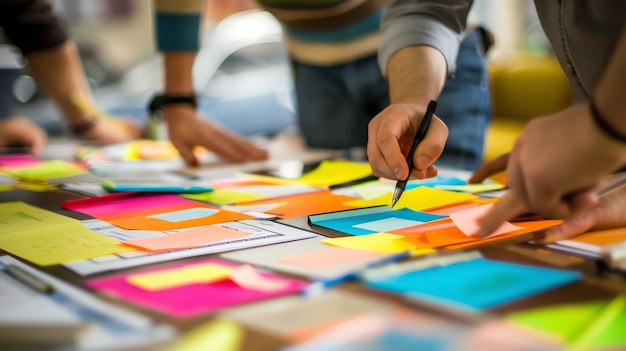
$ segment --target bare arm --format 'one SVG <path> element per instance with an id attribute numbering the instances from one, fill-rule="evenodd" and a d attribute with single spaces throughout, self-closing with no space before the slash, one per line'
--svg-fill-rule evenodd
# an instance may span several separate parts
<path id="1" fill-rule="evenodd" d="M 132 140 L 141 137 L 141 129 L 134 121 L 121 119 L 112 119 L 96 107 L 92 100 L 91 92 L 86 80 L 74 42 L 69 40 L 59 46 L 44 50 L 30 52 L 25 55 L 39 84 L 46 93 L 55 103 L 62 113 L 67 122 L 72 126 L 82 130 L 79 136 L 83 139 L 107 144 Z"/>

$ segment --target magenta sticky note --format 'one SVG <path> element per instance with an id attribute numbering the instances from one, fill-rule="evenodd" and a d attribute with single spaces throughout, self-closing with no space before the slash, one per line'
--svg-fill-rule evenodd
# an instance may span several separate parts
<path id="1" fill-rule="evenodd" d="M 96 290 L 108 293 L 126 301 L 167 314 L 177 317 L 188 317 L 204 313 L 208 313 L 223 308 L 284 295 L 301 291 L 307 284 L 306 282 L 279 277 L 265 272 L 258 272 L 264 277 L 279 281 L 285 282 L 282 288 L 270 291 L 246 289 L 229 279 L 211 283 L 196 283 L 153 292 L 146 291 L 127 282 L 127 276 L 178 268 L 197 264 L 212 263 L 232 267 L 238 267 L 234 264 L 219 260 L 203 260 L 195 262 L 179 264 L 127 274 L 92 280 L 87 282 L 87 286 Z"/>
<path id="2" fill-rule="evenodd" d="M 197 204 L 197 201 L 187 199 L 175 194 L 153 194 L 126 192 L 120 193 L 112 193 L 94 197 L 75 199 L 64 201 L 62 205 L 64 208 L 90 215 L 97 218 L 112 215 L 166 206 L 171 206 L 185 204 Z"/>

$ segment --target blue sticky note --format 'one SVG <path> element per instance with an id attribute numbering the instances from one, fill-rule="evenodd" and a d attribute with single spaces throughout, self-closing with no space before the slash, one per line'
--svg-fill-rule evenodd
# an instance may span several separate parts
<path id="1" fill-rule="evenodd" d="M 410 180 L 406 186 L 405 191 L 416 188 L 421 186 L 434 187 L 438 185 L 454 185 L 456 186 L 461 185 L 465 185 L 468 183 L 461 179 L 455 177 L 451 178 L 447 178 L 439 176 L 420 180 Z"/>
<path id="2" fill-rule="evenodd" d="M 192 208 L 183 210 L 165 213 L 154 215 L 148 216 L 151 218 L 165 221 L 170 222 L 180 222 L 202 218 L 210 216 L 220 211 L 207 208 Z"/>
<path id="3" fill-rule="evenodd" d="M 581 276 L 579 272 L 507 263 L 478 258 L 473 260 L 435 267 L 367 280 L 366 284 L 374 288 L 403 294 L 412 297 L 463 309 L 477 311 L 507 303 L 579 280 Z"/>
<path id="4" fill-rule="evenodd" d="M 406 208 L 395 210 L 388 206 L 374 207 L 337 212 L 325 214 L 309 216 L 309 220 L 312 224 L 353 235 L 364 235 L 381 232 L 386 232 L 409 227 L 440 219 L 447 217 L 424 212 L 416 211 Z"/>

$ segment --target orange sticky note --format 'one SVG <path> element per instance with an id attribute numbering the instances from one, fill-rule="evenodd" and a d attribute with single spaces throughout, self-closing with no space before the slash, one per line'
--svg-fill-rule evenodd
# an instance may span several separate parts
<path id="1" fill-rule="evenodd" d="M 272 214 L 282 218 L 289 218 L 300 217 L 323 213 L 333 212 L 351 209 L 355 207 L 343 203 L 356 199 L 348 196 L 335 194 L 328 190 L 294 195 L 279 198 L 281 202 L 286 202 L 286 204 L 276 207 L 270 210 L 265 211 L 265 213 Z M 278 199 L 267 199 L 238 204 L 244 206 L 266 204 L 276 202 Z"/>
<path id="2" fill-rule="evenodd" d="M 199 203 L 193 203 L 191 204 L 182 204 L 158 208 L 153 208 L 127 213 L 109 216 L 102 216 L 101 219 L 119 227 L 126 229 L 153 230 L 163 231 L 181 229 L 228 222 L 244 219 L 250 219 L 254 217 L 240 213 L 228 211 L 211 206 Z M 189 211 L 197 213 L 200 209 L 206 209 L 204 215 L 193 218 L 185 218 L 184 211 Z M 169 219 L 172 215 L 177 213 L 181 214 L 178 219 L 173 220 Z"/>
<path id="3" fill-rule="evenodd" d="M 135 246 L 153 251 L 157 251 L 177 249 L 187 248 L 201 246 L 225 240 L 242 237 L 251 233 L 223 227 L 214 225 L 209 225 L 175 233 L 164 236 L 142 239 L 126 241 L 125 244 Z"/>

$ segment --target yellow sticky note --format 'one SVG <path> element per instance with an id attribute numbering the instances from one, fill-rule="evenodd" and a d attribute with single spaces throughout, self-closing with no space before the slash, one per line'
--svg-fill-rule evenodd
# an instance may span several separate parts
<path id="1" fill-rule="evenodd" d="M 222 265 L 211 263 L 206 263 L 154 272 L 129 276 L 127 279 L 129 283 L 142 289 L 149 291 L 158 291 L 191 284 L 200 283 L 211 283 L 229 278 L 233 269 Z"/>
<path id="2" fill-rule="evenodd" d="M 367 163 L 362 163 L 350 161 L 332 160 L 324 160 L 313 170 L 296 179 L 286 179 L 275 177 L 251 174 L 244 173 L 245 175 L 257 179 L 261 179 L 276 184 L 302 184 L 315 187 L 327 187 L 341 184 L 365 178 L 372 175 L 371 166 Z"/>
<path id="3" fill-rule="evenodd" d="M 0 234 L 25 230 L 36 228 L 43 228 L 64 223 L 80 223 L 75 219 L 62 215 L 18 201 L 4 202 L 0 203 Z"/>
<path id="4" fill-rule="evenodd" d="M 46 266 L 81 260 L 123 252 L 133 251 L 134 249 L 124 246 L 117 240 L 90 230 L 85 227 L 77 220 L 51 226 L 41 227 L 5 233 L 0 235 L 0 248 L 22 258 L 41 266 Z"/>
<path id="5" fill-rule="evenodd" d="M 357 185 L 353 187 L 355 191 L 361 198 L 365 200 L 369 200 L 378 198 L 387 194 L 392 194 L 394 190 L 394 184 L 390 183 L 384 183 L 377 181 Z"/>
<path id="6" fill-rule="evenodd" d="M 54 184 L 50 184 L 37 182 L 17 182 L 14 186 L 14 188 L 22 189 L 31 191 L 40 192 L 48 191 L 53 190 L 58 188 L 58 186 Z"/>
<path id="7" fill-rule="evenodd" d="M 265 197 L 263 194 L 250 193 L 225 189 L 215 189 L 214 191 L 205 193 L 195 194 L 184 194 L 183 197 L 188 198 L 194 200 L 206 202 L 220 205 L 259 200 Z"/>
<path id="8" fill-rule="evenodd" d="M 410 189 L 405 191 L 394 209 L 408 208 L 415 211 L 421 211 L 459 203 L 473 200 L 478 198 L 477 195 L 450 191 L 421 186 L 416 188 Z M 347 205 L 358 207 L 370 207 L 384 205 L 391 205 L 392 194 L 387 194 L 378 198 L 367 200 L 358 200 L 346 202 Z"/>
<path id="9" fill-rule="evenodd" d="M 363 199 L 348 201 L 344 203 L 346 205 L 361 208 L 381 206 L 391 206 L 392 198 L 392 193 L 386 193 L 382 195 L 375 198 Z M 394 208 L 399 208 L 398 206 Z"/>
<path id="10" fill-rule="evenodd" d="M 367 163 L 360 163 L 351 161 L 331 160 L 323 160 L 319 166 L 312 171 L 305 174 L 295 181 L 312 186 L 328 187 L 329 186 L 341 184 L 365 178 L 372 175 L 371 166 Z"/>
<path id="11" fill-rule="evenodd" d="M 497 183 L 492 183 L 490 184 L 477 184 L 455 185 L 436 185 L 435 188 L 444 190 L 465 192 L 468 193 L 474 193 L 472 194 L 478 193 L 499 190 L 504 189 L 504 185 Z"/>
<path id="12" fill-rule="evenodd" d="M 416 249 L 414 245 L 404 240 L 402 235 L 391 234 L 387 233 L 376 233 L 372 234 L 346 237 L 332 238 L 322 240 L 323 243 L 330 245 L 360 250 L 364 250 L 388 253 L 394 253 Z"/>
<path id="13" fill-rule="evenodd" d="M 162 351 L 205 351 L 209 350 L 232 351 L 236 351 L 241 350 L 244 337 L 244 331 L 235 323 L 231 321 L 223 319 L 220 319 L 210 322 L 192 330 L 186 334 L 174 344 Z"/>
<path id="14" fill-rule="evenodd" d="M 68 177 L 86 173 L 85 168 L 74 163 L 67 162 L 62 160 L 52 160 L 34 166 L 30 166 L 25 168 L 13 169 L 5 171 L 4 173 L 11 177 L 22 180 L 38 181 L 43 182 L 51 178 L 55 178 Z"/>

